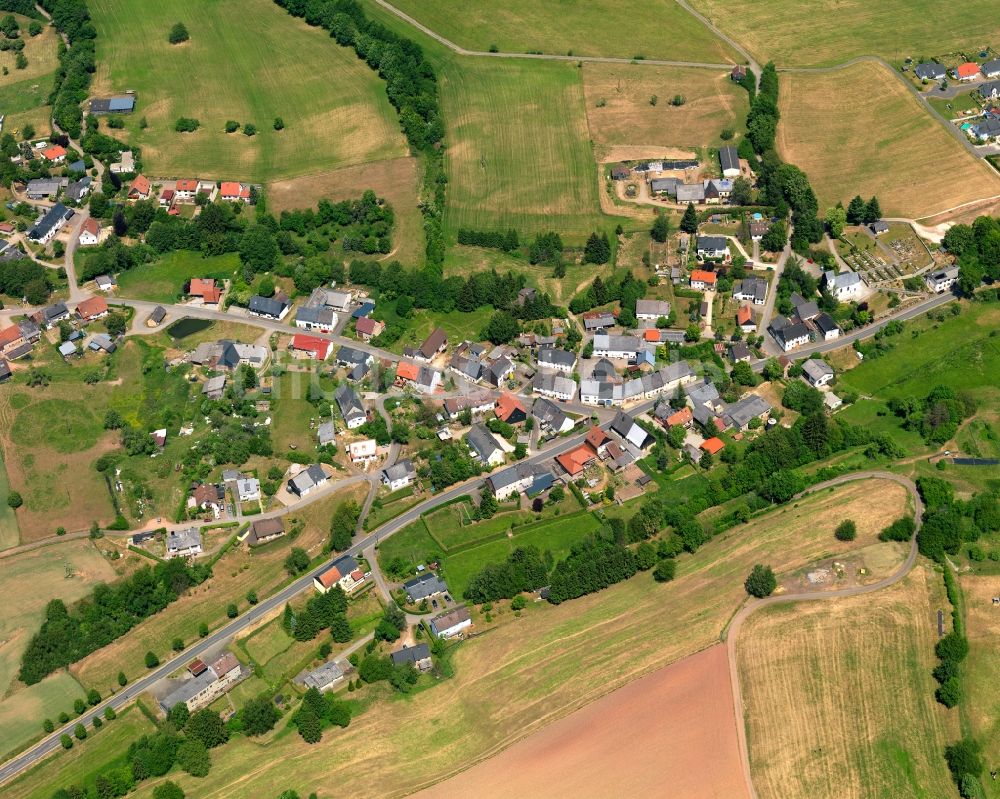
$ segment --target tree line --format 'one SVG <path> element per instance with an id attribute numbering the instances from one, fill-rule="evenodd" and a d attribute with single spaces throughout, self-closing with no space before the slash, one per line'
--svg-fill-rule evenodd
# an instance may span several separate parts
<path id="1" fill-rule="evenodd" d="M 619 323 L 627 327 L 636 325 L 635 314 L 636 301 L 646 295 L 646 284 L 638 280 L 629 271 L 619 275 L 610 276 L 606 279 L 598 275 L 590 285 L 571 300 L 569 308 L 572 313 L 579 314 L 612 302 L 618 302 L 620 306 Z"/>
<path id="2" fill-rule="evenodd" d="M 143 620 L 163 610 L 189 588 L 205 581 L 211 574 L 211 568 L 204 564 L 187 565 L 181 558 L 142 568 L 134 574 L 112 585 L 97 584 L 89 596 L 70 609 L 59 599 L 48 602 L 41 628 L 31 639 L 22 657 L 19 679 L 27 685 L 36 684 L 53 671 L 74 663 L 117 639 Z"/>
<path id="3" fill-rule="evenodd" d="M 56 28 L 69 41 L 69 48 L 60 40 L 59 45 L 59 66 L 49 101 L 52 106 L 53 119 L 60 129 L 73 138 L 80 137 L 83 115 L 81 104 L 88 96 L 92 75 L 96 68 L 96 30 L 91 20 L 86 0 L 40 0 L 40 5 L 49 13 Z"/>
<path id="4" fill-rule="evenodd" d="M 942 241 L 944 247 L 956 258 L 960 269 L 959 290 L 968 297 L 982 282 L 984 278 L 994 281 L 1000 280 L 1000 220 L 985 216 L 980 216 L 971 225 L 957 224 L 948 229 Z"/>

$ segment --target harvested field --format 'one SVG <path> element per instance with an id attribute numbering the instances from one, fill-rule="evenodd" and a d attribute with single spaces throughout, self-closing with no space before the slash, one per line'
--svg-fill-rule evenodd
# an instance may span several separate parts
<path id="1" fill-rule="evenodd" d="M 177 779 L 185 790 L 197 791 L 198 799 L 227 799 L 250 784 L 257 795 L 270 796 L 292 787 L 301 793 L 343 791 L 363 793 L 371 790 L 370 773 L 378 770 L 380 796 L 402 796 L 451 776 L 628 683 L 714 644 L 745 595 L 742 582 L 754 562 L 769 562 L 781 574 L 818 559 L 873 544 L 873 536 L 862 532 L 852 546 L 835 540 L 831 526 L 816 526 L 810 510 L 834 523 L 847 515 L 860 521 L 871 506 L 871 494 L 888 486 L 880 481 L 867 481 L 808 498 L 717 537 L 693 555 L 680 557 L 677 580 L 660 585 L 646 573 L 602 592 L 556 606 L 531 603 L 520 618 L 513 618 L 506 603 L 493 606 L 499 625 L 485 637 L 460 644 L 452 657 L 456 675 L 433 688 L 398 701 L 375 701 L 345 729 L 324 735 L 322 743 L 311 747 L 295 735 L 279 736 L 265 746 L 240 736 L 213 753 L 213 768 L 208 777 L 195 781 L 183 774 Z M 889 491 L 879 512 L 894 517 L 904 514 L 905 497 Z M 434 741 L 417 759 L 412 756 L 414 740 Z M 135 795 L 147 799 L 152 792 L 145 786 Z"/>
<path id="2" fill-rule="evenodd" d="M 335 201 L 360 198 L 364 191 L 370 189 L 379 197 L 388 201 L 395 214 L 395 225 L 392 235 L 394 250 L 385 259 L 396 259 L 407 265 L 417 264 L 424 253 L 422 221 L 418 208 L 419 176 L 419 161 L 412 157 L 401 157 L 331 171 L 268 184 L 268 209 L 277 216 L 283 210 L 298 208 L 314 207 L 321 198 Z"/>
<path id="3" fill-rule="evenodd" d="M 948 711 L 934 700 L 935 683 L 930 673 L 935 664 L 936 610 L 944 603 L 942 578 L 934 570 L 919 566 L 898 585 L 874 594 L 822 602 L 771 606 L 748 617 L 736 643 L 755 788 L 762 799 L 904 797 L 953 797 L 954 791 L 942 754 L 945 745 L 958 735 L 957 713 Z"/>
<path id="4" fill-rule="evenodd" d="M 540 795 L 553 799 L 580 797 L 658 795 L 666 783 L 672 794 L 690 799 L 713 799 L 722 796 L 734 799 L 747 795 L 741 771 L 726 648 L 718 644 L 637 680 L 564 718 L 460 775 L 414 795 L 447 799 L 474 796 L 481 798 Z"/>
<path id="5" fill-rule="evenodd" d="M 865 197 L 878 195 L 884 215 L 919 219 L 978 198 L 1000 194 L 1000 176 L 988 164 L 975 158 L 936 121 L 910 92 L 880 64 L 860 63 L 845 70 L 816 74 L 788 73 L 781 75 L 780 110 L 783 118 L 778 130 L 777 148 L 782 158 L 806 171 L 820 202 L 821 211 L 839 201 L 846 203 L 857 193 Z"/>
<path id="6" fill-rule="evenodd" d="M 692 15 L 671 0 L 615 2 L 611 0 L 564 0 L 540 3 L 529 0 L 511 0 L 500 5 L 484 0 L 442 0 L 428 4 L 419 0 L 399 0 L 393 4 L 437 33 L 466 48 L 485 51 L 494 46 L 502 52 L 539 52 L 564 54 L 651 58 L 727 63 L 739 60 L 739 56 Z"/>
<path id="7" fill-rule="evenodd" d="M 842 63 L 855 56 L 877 54 L 891 60 L 927 57 L 967 48 L 973 56 L 986 44 L 996 45 L 1000 32 L 992 0 L 975 0 L 963 6 L 944 6 L 925 0 L 880 0 L 877 4 L 859 0 L 821 0 L 807 4 L 793 0 L 751 0 L 736 5 L 722 0 L 694 0 L 692 4 L 724 31 L 742 44 L 762 62 L 773 60 L 781 66 L 821 66 Z"/>
<path id="8" fill-rule="evenodd" d="M 388 102 L 384 82 L 349 48 L 341 47 L 324 32 L 292 17 L 271 0 L 220 0 L 207 5 L 196 0 L 159 3 L 152 0 L 95 0 L 90 9 L 98 34 L 98 65 L 93 94 L 133 89 L 138 93 L 137 113 L 125 117 L 126 127 L 115 136 L 141 146 L 147 175 L 269 181 L 406 155 L 407 149 L 395 112 Z M 191 31 L 190 41 L 176 46 L 168 44 L 167 31 L 180 19 Z M 195 133 L 177 133 L 173 124 L 181 116 L 198 119 L 202 126 Z M 257 126 L 255 136 L 224 132 L 226 120 Z M 282 117 L 286 127 L 279 132 L 272 128 L 275 117 Z"/>
<path id="9" fill-rule="evenodd" d="M 745 120 L 749 105 L 748 92 L 730 79 L 728 72 L 714 73 L 708 70 L 642 65 L 624 65 L 589 62 L 583 65 L 583 75 L 587 118 L 592 140 L 597 144 L 611 146 L 702 147 L 723 145 L 720 132 L 727 128 L 741 135 L 745 129 Z M 676 95 L 684 95 L 684 105 L 675 106 L 669 101 Z M 653 95 L 658 98 L 655 106 L 650 103 Z"/>
<path id="10" fill-rule="evenodd" d="M 984 746 L 983 756 L 987 765 L 993 768 L 1000 757 L 1000 701 L 996 689 L 1000 675 L 1000 667 L 996 655 L 997 641 L 1000 634 L 1000 607 L 993 604 L 993 597 L 1000 596 L 1000 575 L 976 576 L 965 574 L 959 578 L 965 599 L 966 632 L 970 645 L 970 652 L 962 670 L 966 697 L 963 708 L 971 727 L 971 732 Z M 989 799 L 1000 797 L 1000 784 L 986 778 L 982 783 Z"/>

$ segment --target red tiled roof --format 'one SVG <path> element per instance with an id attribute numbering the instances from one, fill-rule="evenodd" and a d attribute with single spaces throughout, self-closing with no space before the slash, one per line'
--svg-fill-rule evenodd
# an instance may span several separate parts
<path id="1" fill-rule="evenodd" d="M 971 77 L 977 75 L 980 71 L 980 64 L 973 62 L 967 62 L 960 65 L 956 68 L 956 74 L 960 77 Z"/>
<path id="2" fill-rule="evenodd" d="M 737 324 L 742 325 L 753 322 L 753 314 L 752 310 L 748 304 L 744 304 L 739 309 L 737 315 Z"/>
<path id="3" fill-rule="evenodd" d="M 130 193 L 135 192 L 141 195 L 148 195 L 151 188 L 151 184 L 148 178 L 140 174 L 133 179 L 130 189 Z"/>
<path id="4" fill-rule="evenodd" d="M 192 192 L 196 191 L 198 183 L 198 181 L 194 179 L 180 179 L 176 181 L 176 187 L 177 191 Z"/>
<path id="5" fill-rule="evenodd" d="M 13 232 L 17 229 L 14 224 L 9 222 L 0 222 L 0 233 L 9 233 Z"/>
<path id="6" fill-rule="evenodd" d="M 590 461 L 594 459 L 594 454 L 586 446 L 582 445 L 581 446 L 569 452 L 557 456 L 556 461 L 571 475 L 575 475 L 580 473 Z"/>
<path id="7" fill-rule="evenodd" d="M 319 360 L 325 360 L 329 352 L 331 345 L 330 341 L 313 336 L 301 334 L 297 334 L 293 336 L 291 344 L 292 349 L 304 351 L 313 352 Z"/>
<path id="8" fill-rule="evenodd" d="M 5 347 L 10 344 L 19 340 L 22 338 L 22 334 L 18 325 L 14 324 L 0 331 L 0 347 Z"/>
<path id="9" fill-rule="evenodd" d="M 317 579 L 325 588 L 330 588 L 340 580 L 342 576 L 338 569 L 335 567 L 331 567 L 330 569 L 320 575 Z"/>
<path id="10" fill-rule="evenodd" d="M 497 401 L 495 412 L 496 417 L 505 422 L 510 418 L 514 411 L 519 410 L 526 415 L 527 410 L 518 398 L 513 395 L 505 392 Z"/>
<path id="11" fill-rule="evenodd" d="M 108 305 L 104 297 L 100 296 L 95 296 L 80 302 L 77 306 L 76 310 L 78 315 L 85 320 L 94 318 L 104 313 L 108 312 Z"/>
<path id="12" fill-rule="evenodd" d="M 66 156 L 67 150 L 63 147 L 59 145 L 53 145 L 42 152 L 43 157 L 49 160 L 54 160 Z"/>
<path id="13" fill-rule="evenodd" d="M 722 440 L 716 437 L 714 437 L 704 441 L 701 446 L 701 449 L 711 454 L 716 454 L 724 448 L 724 444 Z"/>
<path id="14" fill-rule="evenodd" d="M 174 190 L 170 189 L 166 189 L 162 191 L 160 199 L 168 202 L 173 200 L 175 194 Z"/>
<path id="15" fill-rule="evenodd" d="M 221 297 L 221 289 L 215 284 L 215 280 L 210 278 L 206 279 L 191 278 L 188 295 L 200 297 L 207 303 L 217 303 Z"/>
<path id="16" fill-rule="evenodd" d="M 90 216 L 84 223 L 82 227 L 82 232 L 88 232 L 95 236 L 99 235 L 101 228 L 100 222 L 96 219 Z"/>
<path id="17" fill-rule="evenodd" d="M 661 339 L 661 335 L 659 329 L 646 329 L 643 336 L 645 341 L 650 342 L 659 342 Z"/>
<path id="18" fill-rule="evenodd" d="M 397 378 L 403 379 L 411 381 L 416 381 L 419 375 L 419 367 L 415 364 L 404 361 L 402 361 L 397 365 L 396 374 Z"/>
<path id="19" fill-rule="evenodd" d="M 692 421 L 693 415 L 690 408 L 685 407 L 671 415 L 667 418 L 666 423 L 669 428 L 677 425 L 686 425 Z"/>
<path id="20" fill-rule="evenodd" d="M 704 270 L 693 270 L 690 279 L 692 283 L 700 281 L 705 283 L 714 285 L 716 283 L 717 277 L 716 273 Z"/>
<path id="21" fill-rule="evenodd" d="M 250 194 L 249 187 L 237 182 L 222 182 L 220 189 L 220 196 L 223 198 L 240 198 L 242 199 L 249 198 Z"/>
<path id="22" fill-rule="evenodd" d="M 610 437 L 600 427 L 594 426 L 588 432 L 585 439 L 587 445 L 588 445 L 592 448 L 594 452 L 597 452 L 604 443 L 610 440 Z"/>
<path id="23" fill-rule="evenodd" d="M 365 335 L 376 335 L 376 331 L 380 328 L 381 323 L 368 317 L 363 317 L 356 320 L 356 332 Z"/>

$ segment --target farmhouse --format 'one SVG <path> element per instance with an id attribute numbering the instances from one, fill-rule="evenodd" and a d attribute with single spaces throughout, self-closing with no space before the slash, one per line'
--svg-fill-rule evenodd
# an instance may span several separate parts
<path id="1" fill-rule="evenodd" d="M 503 463 L 505 458 L 504 450 L 493 435 L 484 425 L 477 423 L 472 426 L 466 435 L 465 439 L 471 453 L 487 466 L 494 467 Z"/>
<path id="2" fill-rule="evenodd" d="M 438 327 L 426 338 L 414 355 L 414 359 L 425 362 L 429 362 L 438 354 L 444 351 L 447 346 L 447 336 L 445 332 L 442 328 Z"/>
<path id="3" fill-rule="evenodd" d="M 696 242 L 696 252 L 699 258 L 716 260 L 729 258 L 730 253 L 727 239 L 723 236 L 698 236 Z"/>
<path id="4" fill-rule="evenodd" d="M 408 459 L 404 459 L 383 470 L 381 478 L 382 483 L 388 487 L 391 491 L 395 491 L 410 485 L 416 479 L 416 471 L 413 462 Z"/>
<path id="5" fill-rule="evenodd" d="M 268 519 L 258 519 L 251 523 L 250 529 L 246 539 L 247 544 L 252 547 L 264 544 L 283 536 L 285 533 L 283 522 L 278 518 L 272 518 Z"/>
<path id="6" fill-rule="evenodd" d="M 532 380 L 532 391 L 540 395 L 565 401 L 572 399 L 577 390 L 577 384 L 573 379 L 546 372 L 539 371 Z"/>
<path id="7" fill-rule="evenodd" d="M 313 331 L 328 333 L 332 332 L 338 322 L 337 314 L 332 309 L 324 307 L 307 307 L 298 308 L 296 315 L 295 323 L 298 328 Z"/>
<path id="8" fill-rule="evenodd" d="M 551 486 L 554 479 L 552 474 L 542 466 L 525 463 L 520 463 L 491 475 L 486 480 L 486 485 L 498 501 L 502 501 L 513 495 L 524 492 L 533 495 L 545 490 Z"/>
<path id="9" fill-rule="evenodd" d="M 504 355 L 491 363 L 485 370 L 485 376 L 488 383 L 499 388 L 503 383 L 515 370 L 514 364 Z"/>
<path id="10" fill-rule="evenodd" d="M 57 196 L 60 190 L 69 182 L 64 179 L 56 178 L 38 178 L 29 181 L 26 188 L 26 195 L 29 200 L 43 200 L 48 198 Z"/>
<path id="11" fill-rule="evenodd" d="M 168 532 L 166 546 L 165 558 L 185 557 L 194 556 L 202 553 L 202 542 L 200 532 L 195 528 L 190 528 L 186 530 L 172 531 Z"/>
<path id="12" fill-rule="evenodd" d="M 100 222 L 96 219 L 91 217 L 84 221 L 78 240 L 80 246 L 93 246 L 99 244 L 101 227 Z"/>
<path id="13" fill-rule="evenodd" d="M 459 634 L 472 625 L 471 616 L 467 608 L 462 606 L 440 615 L 431 620 L 430 625 L 432 633 L 438 638 L 450 638 Z"/>
<path id="14" fill-rule="evenodd" d="M 669 302 L 657 300 L 650 300 L 640 299 L 636 301 L 636 308 L 635 315 L 637 320 L 644 321 L 656 322 L 661 318 L 667 318 L 670 314 L 670 306 Z"/>
<path id="15" fill-rule="evenodd" d="M 259 295 L 255 295 L 250 298 L 248 306 L 248 312 L 250 315 L 277 320 L 282 320 L 291 307 L 283 296 L 277 295 L 273 297 L 264 297 Z"/>
<path id="16" fill-rule="evenodd" d="M 379 335 L 384 331 L 385 327 L 384 323 L 367 317 L 361 317 L 356 320 L 355 325 L 355 331 L 358 338 L 367 342 Z"/>
<path id="17" fill-rule="evenodd" d="M 319 361 L 325 361 L 332 347 L 332 342 L 328 340 L 302 334 L 295 334 L 292 339 L 289 345 L 289 349 L 296 355 L 300 354 L 304 357 L 315 359 Z"/>
<path id="18" fill-rule="evenodd" d="M 348 446 L 349 455 L 351 462 L 356 464 L 361 463 L 367 464 L 377 458 L 377 442 L 373 439 L 366 439 L 361 441 L 353 442 Z"/>
<path id="19" fill-rule="evenodd" d="M 766 279 L 754 276 L 733 282 L 733 299 L 750 302 L 756 305 L 765 305 L 768 286 Z"/>
<path id="20" fill-rule="evenodd" d="M 602 312 L 588 312 L 583 315 L 585 331 L 592 331 L 609 328 L 615 326 L 617 322 L 615 316 L 611 313 L 606 311 Z"/>
<path id="21" fill-rule="evenodd" d="M 863 295 L 867 287 L 859 274 L 855 272 L 849 272 L 837 273 L 829 270 L 824 273 L 824 282 L 829 292 L 837 299 L 841 301 L 853 300 Z"/>
<path id="22" fill-rule="evenodd" d="M 803 372 L 803 378 L 806 382 L 815 387 L 819 387 L 827 384 L 833 380 L 834 376 L 834 370 L 824 361 L 816 358 L 812 358 L 805 361 L 802 368 Z"/>
<path id="23" fill-rule="evenodd" d="M 944 66 L 935 62 L 926 62 L 917 65 L 914 70 L 916 77 L 922 80 L 935 81 L 943 80 L 946 76 L 946 70 Z"/>
<path id="24" fill-rule="evenodd" d="M 433 572 L 426 572 L 404 583 L 402 587 L 405 593 L 408 602 L 413 603 L 448 592 L 448 585 Z"/>
<path id="25" fill-rule="evenodd" d="M 295 477 L 288 481 L 287 486 L 289 492 L 300 498 L 304 497 L 327 482 L 328 478 L 320 464 L 312 464 L 298 473 Z"/>
<path id="26" fill-rule="evenodd" d="M 637 337 L 631 336 L 612 335 L 600 333 L 594 336 L 593 345 L 593 353 L 595 357 L 600 357 L 618 359 L 634 359 L 641 347 L 641 342 Z"/>
<path id="27" fill-rule="evenodd" d="M 643 449 L 653 442 L 653 438 L 640 426 L 630 414 L 619 410 L 609 428 L 625 441 L 639 449 Z"/>
<path id="28" fill-rule="evenodd" d="M 205 305 L 217 305 L 221 298 L 222 291 L 213 278 L 192 278 L 189 284 L 188 295 L 199 300 Z"/>
<path id="29" fill-rule="evenodd" d="M 495 412 L 496 417 L 507 424 L 517 424 L 525 421 L 527 417 L 527 410 L 519 398 L 512 394 L 504 392 L 498 399 L 496 403 Z"/>
<path id="30" fill-rule="evenodd" d="M 31 241 L 43 245 L 48 243 L 65 224 L 74 216 L 74 212 L 61 203 L 55 203 L 45 214 L 28 232 L 26 237 Z"/>
<path id="31" fill-rule="evenodd" d="M 570 431 L 574 426 L 573 421 L 552 401 L 544 397 L 537 398 L 532 407 L 532 414 L 538 421 L 542 429 L 546 429 L 558 434 Z"/>
<path id="32" fill-rule="evenodd" d="M 721 147 L 719 151 L 720 164 L 722 169 L 723 177 L 730 178 L 734 178 L 740 176 L 740 166 L 737 148 L 732 146 Z"/>
<path id="33" fill-rule="evenodd" d="M 690 278 L 690 288 L 697 290 L 714 290 L 717 280 L 717 274 L 710 271 L 696 269 L 692 271 Z"/>
<path id="34" fill-rule="evenodd" d="M 77 305 L 76 312 L 77 317 L 83 321 L 88 322 L 105 317 L 109 312 L 108 304 L 104 297 L 100 296 L 94 296 L 82 301 Z"/>
<path id="35" fill-rule="evenodd" d="M 946 291 L 950 291 L 959 278 L 959 266 L 951 266 L 951 267 L 928 274 L 925 278 L 925 283 L 928 289 L 936 293 L 942 293 Z"/>
<path id="36" fill-rule="evenodd" d="M 208 398 L 214 400 L 221 399 L 226 385 L 227 379 L 225 375 L 221 375 L 210 378 L 206 381 L 202 389 L 202 393 Z"/>
<path id="37" fill-rule="evenodd" d="M 176 705 L 184 704 L 191 714 L 209 705 L 225 693 L 227 689 L 239 682 L 243 677 L 243 668 L 234 655 L 225 651 L 210 667 L 200 660 L 193 661 L 188 667 L 190 678 L 185 680 L 159 703 L 161 707 L 166 713 Z"/>
<path id="38" fill-rule="evenodd" d="M 336 388 L 334 397 L 345 423 L 349 429 L 355 429 L 363 425 L 367 420 L 367 414 L 361 401 L 352 387 L 345 383 Z"/>
<path id="39" fill-rule="evenodd" d="M 709 204 L 718 204 L 728 199 L 732 195 L 733 184 L 731 180 L 727 179 L 708 179 L 704 181 L 705 201 Z"/>
<path id="40" fill-rule="evenodd" d="M 575 367 L 577 358 L 575 353 L 552 347 L 543 347 L 538 350 L 537 361 L 539 367 L 550 369 L 568 374 L 572 374 Z"/>
<path id="41" fill-rule="evenodd" d="M 448 398 L 443 403 L 445 411 L 451 420 L 457 419 L 464 411 L 468 410 L 472 416 L 484 414 L 494 408 L 494 402 L 491 396 L 487 394 L 476 395 Z"/>
<path id="42" fill-rule="evenodd" d="M 345 675 L 342 667 L 335 661 L 328 661 L 319 667 L 308 673 L 302 676 L 300 684 L 307 688 L 315 688 L 320 691 L 325 691 L 335 687 L 344 680 Z"/>
<path id="43" fill-rule="evenodd" d="M 93 114 L 128 113 L 134 111 L 135 105 L 135 95 L 130 94 L 122 95 L 105 98 L 96 98 L 91 100 L 90 105 L 90 112 Z"/>
<path id="44" fill-rule="evenodd" d="M 238 202 L 249 203 L 251 198 L 251 190 L 249 185 L 236 182 L 222 182 L 220 187 L 219 196 L 222 201 Z"/>

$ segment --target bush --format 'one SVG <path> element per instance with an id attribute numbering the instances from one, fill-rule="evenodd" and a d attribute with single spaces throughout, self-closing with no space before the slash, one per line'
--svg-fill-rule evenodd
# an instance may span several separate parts
<path id="1" fill-rule="evenodd" d="M 70 750 L 73 746 L 73 742 L 70 736 L 66 734 L 62 734 L 60 738 L 61 746 L 66 750 Z"/>
<path id="2" fill-rule="evenodd" d="M 243 131 L 242 131 L 245 136 L 251 137 L 256 135 L 257 129 L 255 125 L 251 123 L 248 123 L 243 126 Z"/>
<path id="3" fill-rule="evenodd" d="M 182 43 L 188 41 L 190 37 L 186 26 L 181 22 L 177 22 L 171 29 L 168 36 L 169 43 L 174 44 Z"/>
<path id="4" fill-rule="evenodd" d="M 910 517 L 902 517 L 881 531 L 879 535 L 879 540 L 884 541 L 909 541 L 912 536 L 915 529 L 915 521 Z"/>
<path id="5" fill-rule="evenodd" d="M 756 564 L 746 579 L 744 585 L 748 594 L 758 598 L 763 598 L 771 595 L 777 586 L 777 581 L 771 567 L 760 564 Z"/>
<path id="6" fill-rule="evenodd" d="M 156 787 L 153 791 L 153 799 L 185 799 L 184 791 L 175 783 L 169 780 Z"/>
<path id="7" fill-rule="evenodd" d="M 7 498 L 7 503 L 10 508 L 17 509 L 23 505 L 23 497 L 16 491 L 9 491 Z"/>
<path id="8" fill-rule="evenodd" d="M 835 533 L 835 537 L 841 541 L 847 542 L 855 540 L 857 534 L 856 525 L 853 520 L 848 519 L 841 522 L 837 527 Z"/>
<path id="9" fill-rule="evenodd" d="M 227 607 L 227 617 L 231 619 L 238 617 L 238 609 L 236 604 L 230 603 Z"/>
<path id="10" fill-rule="evenodd" d="M 232 120 L 228 120 L 225 124 L 224 130 L 227 134 L 236 132 L 240 126 L 239 122 Z"/>
<path id="11" fill-rule="evenodd" d="M 148 651 L 145 656 L 145 664 L 147 668 L 156 668 L 159 664 L 159 660 L 156 654 L 151 651 Z"/>
<path id="12" fill-rule="evenodd" d="M 183 117 L 179 117 L 175 123 L 175 132 L 194 132 L 200 127 L 200 123 L 198 119 Z"/>
<path id="13" fill-rule="evenodd" d="M 664 559 L 657 564 L 653 571 L 653 577 L 658 582 L 668 582 L 674 580 L 676 573 L 676 561 L 673 559 Z"/>

